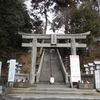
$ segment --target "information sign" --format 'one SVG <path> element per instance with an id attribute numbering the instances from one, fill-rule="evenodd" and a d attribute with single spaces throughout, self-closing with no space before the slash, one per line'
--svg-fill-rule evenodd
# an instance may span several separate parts
<path id="1" fill-rule="evenodd" d="M 70 55 L 70 61 L 71 75 L 71 82 L 76 82 L 81 81 L 80 67 L 79 56 L 77 55 Z"/>

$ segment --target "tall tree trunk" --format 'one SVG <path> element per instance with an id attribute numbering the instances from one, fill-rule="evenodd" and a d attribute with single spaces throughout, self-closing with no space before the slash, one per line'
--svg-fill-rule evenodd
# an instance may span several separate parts
<path id="1" fill-rule="evenodd" d="M 46 34 L 47 26 L 47 11 L 44 7 L 45 11 L 44 13 L 45 15 L 45 21 L 44 32 L 43 34 Z"/>
<path id="2" fill-rule="evenodd" d="M 45 12 L 44 10 L 45 18 L 45 22 L 43 34 L 46 34 L 47 26 L 47 11 L 44 7 Z M 43 48 L 42 46 L 40 50 L 40 56 L 42 54 Z M 42 40 L 42 43 L 44 43 L 44 40 Z M 46 8 L 47 8 L 47 7 L 46 6 Z"/>

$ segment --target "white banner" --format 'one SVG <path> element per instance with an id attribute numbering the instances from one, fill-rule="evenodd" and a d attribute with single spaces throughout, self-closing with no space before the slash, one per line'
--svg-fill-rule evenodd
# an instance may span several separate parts
<path id="1" fill-rule="evenodd" d="M 77 55 L 70 55 L 70 61 L 71 75 L 71 80 L 72 82 L 76 82 L 81 81 L 80 67 L 80 65 L 79 56 Z"/>
<path id="2" fill-rule="evenodd" d="M 2 63 L 0 60 L 0 76 L 1 78 L 1 73 Z"/>
<path id="3" fill-rule="evenodd" d="M 16 60 L 15 59 L 11 59 L 10 61 L 9 68 L 8 78 L 8 82 L 14 82 L 15 72 L 16 64 Z"/>

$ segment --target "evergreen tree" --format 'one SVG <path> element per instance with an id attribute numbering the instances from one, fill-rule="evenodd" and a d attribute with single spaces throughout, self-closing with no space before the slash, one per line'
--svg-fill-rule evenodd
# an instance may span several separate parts
<path id="1" fill-rule="evenodd" d="M 91 31 L 91 35 L 98 36 L 100 32 L 99 28 L 100 26 L 100 22 L 98 16 L 96 16 L 96 14 L 91 10 L 87 7 L 82 8 L 84 9 L 75 9 L 72 14 L 71 17 L 71 24 L 70 24 L 72 28 L 71 31 L 74 33 L 83 33 L 89 31 Z"/>
<path id="2" fill-rule="evenodd" d="M 19 1 L 20 0 L 0 0 L 0 48 L 4 48 L 5 49 L 9 47 L 16 48 L 18 48 L 19 47 L 21 42 L 21 38 L 18 34 L 18 31 L 22 31 L 24 30 L 25 32 L 25 29 L 30 27 L 29 23 L 30 23 L 29 17 L 27 13 L 22 5 Z"/>

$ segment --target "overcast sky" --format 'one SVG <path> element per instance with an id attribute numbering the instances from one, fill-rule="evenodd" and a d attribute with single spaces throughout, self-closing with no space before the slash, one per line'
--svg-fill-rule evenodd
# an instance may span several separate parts
<path id="1" fill-rule="evenodd" d="M 46 34 L 64 34 L 65 28 L 64 24 L 61 28 L 60 28 L 54 32 L 51 30 L 51 23 L 50 25 L 51 22 L 52 24 L 53 17 L 54 19 L 56 15 L 55 12 L 48 11 L 50 12 L 47 12 L 49 22 L 50 22 L 50 23 L 49 23 L 48 22 L 47 27 Z M 29 15 L 31 14 L 32 10 L 31 4 L 31 0 L 25 0 L 24 4 L 26 4 Z M 40 16 L 43 22 L 44 21 L 45 24 L 45 20 L 44 16 L 42 16 L 38 14 L 39 18 Z M 53 5 L 49 7 L 51 7 L 51 8 L 55 6 Z M 30 18 L 34 19 L 31 15 Z M 36 13 L 36 12 L 35 11 L 35 13 Z"/>
<path id="2" fill-rule="evenodd" d="M 49 23 L 52 23 L 52 19 L 53 21 L 54 17 L 55 19 L 58 14 L 54 12 L 53 13 L 50 9 L 47 13 L 48 19 L 49 20 L 47 24 L 47 27 L 46 34 L 66 34 L 64 33 L 65 29 L 65 25 L 62 25 L 62 27 L 56 30 L 55 31 L 54 33 L 52 29 L 51 31 L 51 24 Z M 27 8 L 29 15 L 32 13 L 37 13 L 39 9 L 35 10 L 32 10 L 31 4 L 31 0 L 25 0 L 24 3 L 27 7 Z M 45 17 L 40 14 L 37 14 L 37 17 L 38 15 L 43 22 L 44 26 L 43 27 L 45 26 Z M 78 9 L 82 3 L 80 0 L 79 1 L 76 6 L 77 6 Z M 92 5 L 92 9 L 94 9 L 98 11 L 98 7 L 96 7 Z M 54 8 L 55 3 L 52 3 L 54 4 L 50 6 L 50 8 Z M 44 2 L 43 0 L 39 5 L 41 5 L 39 6 L 43 5 L 43 1 Z M 32 18 L 34 20 L 33 16 L 30 16 L 30 18 Z M 73 0 L 75 2 L 78 0 Z"/>

